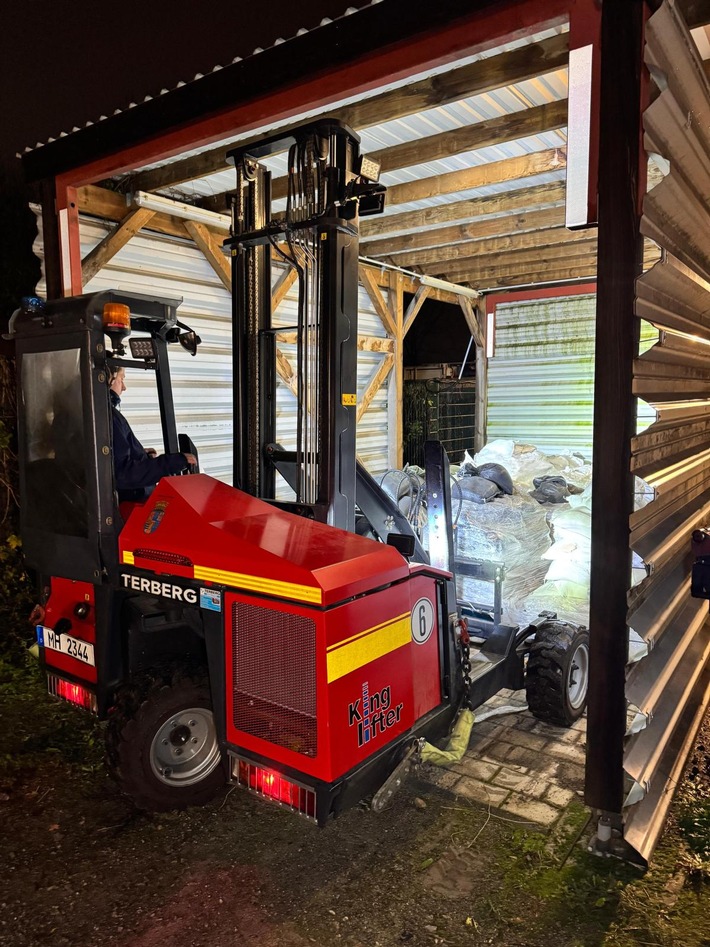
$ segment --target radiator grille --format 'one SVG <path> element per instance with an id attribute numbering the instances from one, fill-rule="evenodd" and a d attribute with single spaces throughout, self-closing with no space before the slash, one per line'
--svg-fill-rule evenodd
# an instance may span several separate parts
<path id="1" fill-rule="evenodd" d="M 238 602 L 232 606 L 234 711 L 233 722 L 236 729 L 306 756 L 315 757 L 317 752 L 315 644 L 316 629 L 314 620 L 267 608 Z"/>

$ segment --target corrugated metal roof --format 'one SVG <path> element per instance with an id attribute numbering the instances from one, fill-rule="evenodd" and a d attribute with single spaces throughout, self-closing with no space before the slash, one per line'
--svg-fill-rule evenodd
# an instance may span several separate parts
<path id="1" fill-rule="evenodd" d="M 549 76 L 520 84 L 520 89 L 513 94 L 517 99 L 517 106 L 513 102 L 503 103 L 507 93 L 505 89 L 469 100 L 464 100 L 456 106 L 433 110 L 443 114 L 450 108 L 453 122 L 459 109 L 465 111 L 472 110 L 469 117 L 460 116 L 460 125 L 469 125 L 475 121 L 490 118 L 557 98 L 564 98 L 566 94 L 566 70 L 561 70 L 561 76 L 552 81 Z M 424 73 L 379 86 L 368 93 L 345 97 L 328 108 L 333 113 L 342 106 L 411 84 L 424 76 L 428 77 L 445 74 L 455 68 L 486 59 L 544 40 L 567 31 L 567 25 L 541 30 L 526 37 L 520 37 L 435 68 L 430 68 Z M 262 132 L 272 132 L 283 126 L 292 124 L 293 119 L 285 119 L 279 122 L 271 122 L 249 132 L 227 137 L 211 144 L 184 152 L 174 157 L 141 166 L 141 170 L 149 170 L 168 165 L 222 147 L 227 151 L 247 137 L 251 138 Z M 365 135 L 374 131 L 370 129 L 364 132 L 358 131 L 362 138 L 364 150 L 368 151 L 420 137 L 427 132 L 417 133 L 408 138 L 400 132 L 393 140 L 371 145 L 365 140 Z M 548 81 L 552 82 L 549 97 L 542 91 L 535 92 L 532 86 L 538 83 L 544 84 Z M 303 112 L 301 117 L 303 121 L 322 115 L 322 109 L 318 108 Z M 285 165 L 278 166 L 281 160 L 277 155 L 274 166 L 281 174 L 285 173 Z M 434 123 L 432 130 L 445 130 Z M 373 0 L 373 5 L 382 1 Z M 349 12 L 359 12 L 351 8 Z M 526 96 L 532 97 L 528 103 Z M 539 102 L 532 100 L 541 97 Z M 398 122 L 388 123 L 395 126 Z"/>

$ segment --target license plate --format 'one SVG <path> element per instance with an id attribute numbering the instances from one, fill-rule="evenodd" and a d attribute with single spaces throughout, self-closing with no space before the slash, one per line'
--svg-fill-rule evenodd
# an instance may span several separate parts
<path id="1" fill-rule="evenodd" d="M 37 626 L 37 635 L 38 643 L 46 648 L 66 655 L 95 667 L 94 650 L 94 645 L 66 634 L 57 634 L 53 629 L 43 626 Z"/>

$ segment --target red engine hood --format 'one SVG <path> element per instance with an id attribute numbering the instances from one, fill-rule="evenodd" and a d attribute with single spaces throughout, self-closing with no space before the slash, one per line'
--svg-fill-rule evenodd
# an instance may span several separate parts
<path id="1" fill-rule="evenodd" d="M 321 606 L 330 606 L 350 597 L 409 576 L 409 563 L 393 548 L 339 529 L 288 513 L 203 474 L 188 476 L 163 478 L 146 502 L 132 511 L 119 537 L 120 562 L 164 574 L 191 576 L 199 580 Z"/>

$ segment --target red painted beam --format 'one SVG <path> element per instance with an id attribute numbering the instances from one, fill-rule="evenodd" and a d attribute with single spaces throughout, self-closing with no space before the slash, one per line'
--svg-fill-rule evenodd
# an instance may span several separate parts
<path id="1" fill-rule="evenodd" d="M 290 86 L 281 88 L 263 97 L 252 97 L 226 109 L 137 144 L 62 174 L 57 178 L 58 188 L 83 185 L 177 155 L 188 150 L 204 147 L 225 138 L 294 117 L 306 111 L 325 109 L 346 97 L 363 95 L 389 83 L 401 80 L 498 45 L 502 38 L 509 39 L 528 35 L 535 30 L 566 21 L 571 10 L 592 7 L 595 0 L 511 0 L 511 2 L 490 4 L 438 29 L 422 32 L 345 63 L 341 68 L 312 73 Z"/>

